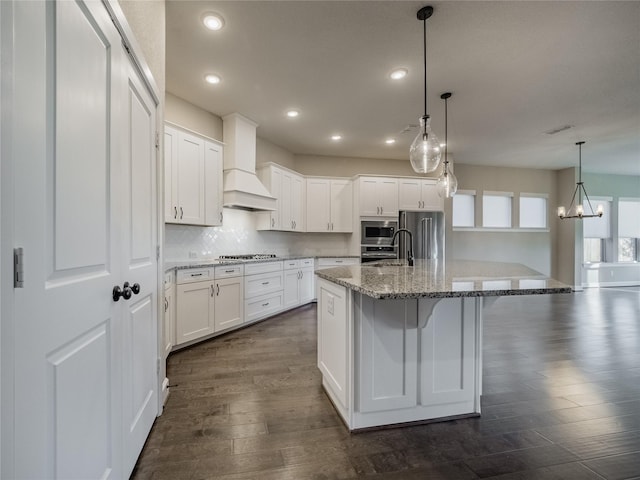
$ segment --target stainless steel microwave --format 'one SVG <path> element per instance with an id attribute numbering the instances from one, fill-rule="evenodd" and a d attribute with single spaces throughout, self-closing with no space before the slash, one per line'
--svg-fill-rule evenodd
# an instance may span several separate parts
<path id="1" fill-rule="evenodd" d="M 390 245 L 393 237 L 397 229 L 397 221 L 361 221 L 361 245 Z"/>

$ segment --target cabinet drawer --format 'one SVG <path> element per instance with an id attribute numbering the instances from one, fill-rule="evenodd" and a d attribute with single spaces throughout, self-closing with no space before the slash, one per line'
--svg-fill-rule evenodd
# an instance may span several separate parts
<path id="1" fill-rule="evenodd" d="M 242 276 L 244 273 L 244 265 L 229 265 L 227 266 L 219 266 L 215 267 L 215 278 L 218 279 L 232 277 Z"/>
<path id="2" fill-rule="evenodd" d="M 345 265 L 356 265 L 360 264 L 360 259 L 355 257 L 343 257 L 345 258 L 337 257 L 332 258 L 322 258 L 318 259 L 318 267 L 344 266 Z"/>
<path id="3" fill-rule="evenodd" d="M 248 299 L 274 292 L 283 290 L 283 272 L 270 272 L 257 275 L 245 276 L 244 279 L 245 284 L 244 286 L 245 298 Z"/>
<path id="4" fill-rule="evenodd" d="M 180 284 L 202 281 L 213 280 L 214 276 L 214 268 L 195 268 L 193 269 L 189 269 L 179 270 L 177 273 L 177 283 Z"/>
<path id="5" fill-rule="evenodd" d="M 274 261 L 276 262 L 253 263 L 245 265 L 245 275 L 249 275 L 280 271 L 283 269 L 283 261 Z"/>
<path id="6" fill-rule="evenodd" d="M 173 270 L 165 273 L 164 278 L 164 287 L 165 289 L 169 288 L 173 285 L 174 281 L 174 272 Z"/>
<path id="7" fill-rule="evenodd" d="M 283 294 L 281 290 L 280 292 L 273 293 L 245 300 L 245 323 L 257 320 L 274 314 L 281 311 L 283 308 Z"/>
<path id="8" fill-rule="evenodd" d="M 287 270 L 299 268 L 300 264 L 300 260 L 295 259 L 297 260 L 286 260 L 283 262 L 284 266 L 284 270 Z"/>
<path id="9" fill-rule="evenodd" d="M 304 259 L 300 260 L 300 267 L 303 268 L 309 267 L 313 268 L 315 264 L 315 262 L 314 258 L 307 258 L 309 259 Z"/>

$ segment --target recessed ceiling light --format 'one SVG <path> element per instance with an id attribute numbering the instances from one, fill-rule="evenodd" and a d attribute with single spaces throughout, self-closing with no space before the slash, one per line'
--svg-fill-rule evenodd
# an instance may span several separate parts
<path id="1" fill-rule="evenodd" d="M 338 141 L 342 139 L 342 135 L 338 134 L 335 134 L 331 136 L 331 139 L 334 141 Z"/>
<path id="2" fill-rule="evenodd" d="M 408 70 L 404 68 L 400 68 L 393 71 L 389 75 L 391 79 L 398 80 L 403 78 L 408 74 Z"/>
<path id="3" fill-rule="evenodd" d="M 219 14 L 213 13 L 208 13 L 204 15 L 202 20 L 206 28 L 211 29 L 209 30 L 216 31 L 222 29 L 224 25 L 224 19 Z"/>
<path id="4" fill-rule="evenodd" d="M 299 116 L 299 111 L 295 110 L 290 110 L 286 112 L 286 115 L 290 118 L 295 118 Z"/>
<path id="5" fill-rule="evenodd" d="M 213 85 L 218 84 L 221 82 L 221 78 L 219 75 L 213 74 L 207 74 L 205 77 L 205 81 L 208 83 Z"/>
<path id="6" fill-rule="evenodd" d="M 385 140 L 385 143 L 389 145 L 393 144 L 397 141 L 396 140 L 392 138 L 389 138 Z"/>

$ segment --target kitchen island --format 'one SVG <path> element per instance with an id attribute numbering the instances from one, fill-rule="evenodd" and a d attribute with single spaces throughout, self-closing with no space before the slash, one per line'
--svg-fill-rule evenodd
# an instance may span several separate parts
<path id="1" fill-rule="evenodd" d="M 341 267 L 317 271 L 318 327 L 318 365 L 323 377 L 323 387 L 349 429 L 354 430 L 412 422 L 422 422 L 480 415 L 480 399 L 482 392 L 482 310 L 500 296 L 571 293 L 570 287 L 519 264 L 491 262 L 418 260 L 413 268 L 398 262 Z"/>

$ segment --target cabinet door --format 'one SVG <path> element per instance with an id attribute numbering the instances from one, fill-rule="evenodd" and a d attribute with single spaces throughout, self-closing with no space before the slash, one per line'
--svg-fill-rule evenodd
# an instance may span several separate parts
<path id="1" fill-rule="evenodd" d="M 398 180 L 394 178 L 381 178 L 376 189 L 381 209 L 381 215 L 384 216 L 398 217 Z"/>
<path id="2" fill-rule="evenodd" d="M 214 324 L 213 320 L 214 312 L 214 282 L 197 282 L 177 286 L 176 332 L 176 345 L 200 338 L 214 332 Z"/>
<path id="3" fill-rule="evenodd" d="M 360 177 L 359 182 L 359 211 L 361 216 L 378 216 L 380 213 L 380 202 L 377 196 L 377 192 L 378 178 Z"/>
<path id="4" fill-rule="evenodd" d="M 315 295 L 315 280 L 314 267 L 306 268 L 300 270 L 299 291 L 299 303 L 302 305 L 310 302 L 314 299 Z"/>
<path id="5" fill-rule="evenodd" d="M 292 197 L 292 174 L 282 170 L 282 187 L 279 205 L 280 217 L 280 230 L 289 231 L 293 230 L 292 205 L 291 207 Z"/>
<path id="6" fill-rule="evenodd" d="M 222 182 L 223 176 L 223 151 L 222 146 L 209 142 L 205 142 L 205 225 L 214 226 L 222 224 L 223 186 Z"/>
<path id="7" fill-rule="evenodd" d="M 243 291 L 244 281 L 243 277 L 233 277 L 229 278 L 219 279 L 215 281 L 215 314 L 214 316 L 216 332 L 243 324 L 244 318 L 243 310 L 244 304 L 244 296 Z"/>
<path id="8" fill-rule="evenodd" d="M 332 180 L 330 186 L 330 197 L 331 211 L 330 230 L 334 232 L 353 232 L 353 193 L 352 182 L 348 180 Z M 307 215 L 307 226 L 311 218 Z"/>
<path id="9" fill-rule="evenodd" d="M 178 220 L 177 191 L 177 157 L 178 131 L 170 127 L 165 127 L 164 142 L 164 199 L 164 212 L 165 222 L 170 223 L 174 223 Z"/>
<path id="10" fill-rule="evenodd" d="M 436 185 L 438 180 L 434 179 L 433 180 L 423 180 L 421 186 L 421 193 L 423 209 L 429 211 L 444 211 L 444 199 L 438 195 Z"/>
<path id="11" fill-rule="evenodd" d="M 175 300 L 174 287 L 172 287 L 165 289 L 164 317 L 163 332 L 164 359 L 166 359 L 170 352 L 175 342 L 174 336 L 175 328 Z"/>
<path id="12" fill-rule="evenodd" d="M 270 177 L 270 192 L 272 196 L 276 198 L 276 210 L 270 213 L 270 228 L 276 230 L 282 229 L 283 225 L 282 207 L 283 201 L 282 195 L 283 189 L 283 180 L 282 171 L 276 168 L 271 168 Z"/>
<path id="13" fill-rule="evenodd" d="M 291 175 L 291 217 L 293 224 L 293 231 L 305 231 L 305 221 L 303 213 L 305 204 L 304 189 L 305 182 L 303 177 L 296 175 Z"/>
<path id="14" fill-rule="evenodd" d="M 178 223 L 201 225 L 205 224 L 205 182 L 204 155 L 205 151 L 204 140 L 190 134 L 179 132 L 179 138 L 177 152 L 178 172 L 177 176 L 178 204 Z"/>
<path id="15" fill-rule="evenodd" d="M 299 305 L 300 301 L 299 290 L 299 285 L 300 269 L 295 269 L 293 270 L 288 270 L 284 271 L 284 289 L 283 296 L 284 308 L 291 308 Z"/>
<path id="16" fill-rule="evenodd" d="M 332 200 L 333 190 L 331 182 L 327 179 L 307 178 L 306 227 L 306 232 L 325 232 L 330 231 L 331 215 L 333 208 Z"/>
<path id="17" fill-rule="evenodd" d="M 399 183 L 399 210 L 403 210 L 414 211 L 422 209 L 422 180 L 417 178 L 415 179 L 401 179 Z"/>

